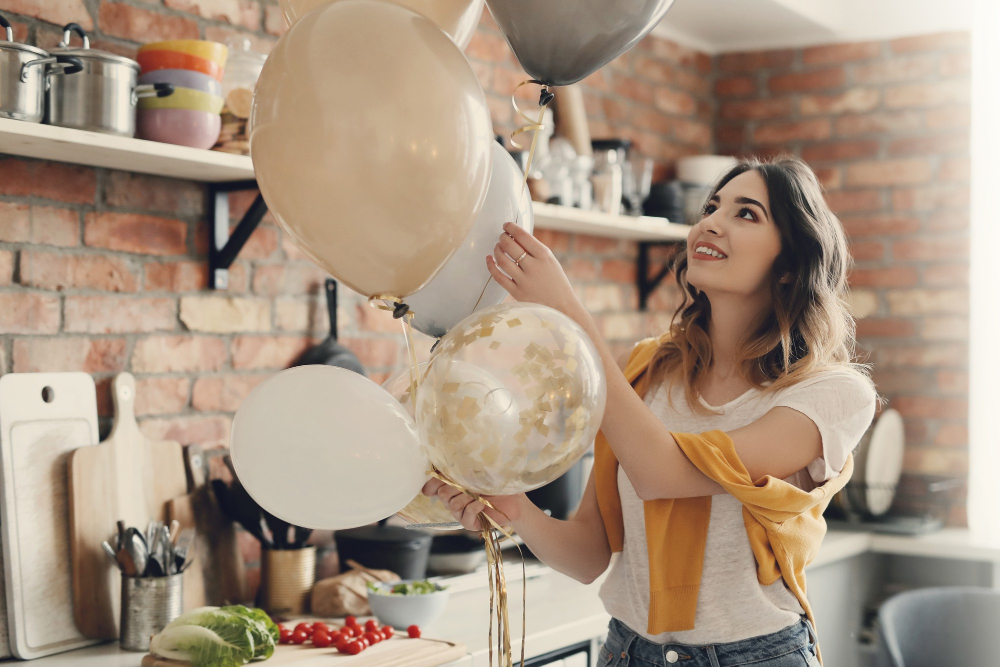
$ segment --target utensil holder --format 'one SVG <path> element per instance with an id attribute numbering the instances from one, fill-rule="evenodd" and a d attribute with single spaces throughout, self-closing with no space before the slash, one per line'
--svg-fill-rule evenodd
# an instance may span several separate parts
<path id="1" fill-rule="evenodd" d="M 183 607 L 183 574 L 161 577 L 122 577 L 121 596 L 121 623 L 120 644 L 122 649 L 132 651 L 149 651 L 151 637 L 163 630 L 166 625 L 181 615 Z"/>
<path id="2" fill-rule="evenodd" d="M 263 549 L 261 557 L 261 581 L 258 596 L 258 606 L 265 610 L 268 614 L 288 617 L 302 614 L 308 611 L 308 601 L 311 590 L 315 582 L 316 560 L 316 546 L 310 546 L 301 549 L 283 550 Z"/>

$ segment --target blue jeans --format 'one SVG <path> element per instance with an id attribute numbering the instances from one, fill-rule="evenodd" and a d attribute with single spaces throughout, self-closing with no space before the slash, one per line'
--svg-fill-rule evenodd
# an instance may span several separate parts
<path id="1" fill-rule="evenodd" d="M 741 666 L 764 667 L 819 667 L 814 633 L 808 620 L 803 616 L 801 622 L 770 634 L 750 638 L 734 642 L 694 646 L 682 644 L 659 644 L 651 642 L 637 634 L 615 618 L 611 620 L 607 639 L 598 656 L 597 667 L 706 667 L 734 667 Z"/>

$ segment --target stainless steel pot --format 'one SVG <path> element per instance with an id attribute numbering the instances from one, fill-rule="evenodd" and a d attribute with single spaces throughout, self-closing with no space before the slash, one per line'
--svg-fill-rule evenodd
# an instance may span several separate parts
<path id="1" fill-rule="evenodd" d="M 14 42 L 11 24 L 5 17 L 0 16 L 0 24 L 6 31 L 6 41 L 0 40 L 0 118 L 14 119 L 37 123 L 42 121 L 45 109 L 45 95 L 49 82 L 49 77 L 57 73 L 68 75 L 79 72 L 83 67 L 80 61 L 71 57 L 54 58 L 40 48 Z"/>
<path id="2" fill-rule="evenodd" d="M 73 76 L 53 75 L 46 105 L 46 124 L 130 137 L 135 135 L 136 107 L 139 97 L 164 97 L 173 93 L 173 85 L 164 83 L 137 85 L 137 79 L 140 68 L 136 61 L 112 53 L 90 48 L 89 38 L 79 25 L 71 23 L 64 27 L 63 40 L 59 48 L 53 50 L 58 56 L 76 58 L 81 62 L 83 71 Z M 82 48 L 69 48 L 69 41 L 74 31 L 82 38 Z"/>

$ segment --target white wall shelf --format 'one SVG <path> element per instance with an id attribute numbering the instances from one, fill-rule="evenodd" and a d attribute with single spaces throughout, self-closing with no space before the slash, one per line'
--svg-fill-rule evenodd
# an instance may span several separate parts
<path id="1" fill-rule="evenodd" d="M 137 139 L 0 118 L 0 153 L 96 167 L 143 173 L 204 182 L 228 182 L 254 179 L 253 165 L 249 157 Z"/>
<path id="2" fill-rule="evenodd" d="M 0 153 L 98 167 L 150 174 L 211 183 L 253 180 L 255 176 L 250 157 L 155 142 L 0 118 Z M 619 216 L 535 202 L 534 209 L 537 228 L 641 241 L 665 241 L 684 240 L 689 228 L 683 225 L 668 223 L 663 218 Z"/>
<path id="3" fill-rule="evenodd" d="M 639 217 L 612 215 L 596 211 L 587 211 L 570 207 L 534 202 L 533 209 L 536 228 L 637 241 L 684 241 L 687 237 L 690 227 L 686 225 L 669 222 L 663 218 L 645 216 Z"/>
<path id="4" fill-rule="evenodd" d="M 211 198 L 209 218 L 211 239 L 209 256 L 211 287 L 225 289 L 226 271 L 266 211 L 266 206 L 260 196 L 230 238 L 228 226 L 228 191 L 254 187 L 255 176 L 250 157 L 237 155 L 7 119 L 0 119 L 0 153 L 24 157 L 148 174 L 208 183 Z M 618 216 L 554 205 L 534 203 L 535 224 L 537 228 L 635 241 L 640 243 L 639 273 L 640 305 L 645 308 L 646 298 L 667 272 L 664 266 L 653 279 L 649 279 L 648 246 L 685 241 L 690 228 L 661 218 Z"/>

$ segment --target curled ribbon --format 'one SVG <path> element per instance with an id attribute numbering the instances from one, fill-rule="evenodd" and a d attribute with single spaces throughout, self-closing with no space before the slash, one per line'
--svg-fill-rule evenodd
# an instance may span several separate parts
<path id="1" fill-rule="evenodd" d="M 510 539 L 516 546 L 521 557 L 522 573 L 522 632 L 520 665 L 524 665 L 526 629 L 526 573 L 523 553 L 513 537 L 512 530 L 499 524 L 484 510 L 478 515 L 486 550 L 490 591 L 489 664 L 493 666 L 493 633 L 494 627 L 493 612 L 496 607 L 497 650 L 500 667 L 513 667 L 510 639 L 507 588 L 502 553 L 500 545 L 504 539 Z M 433 465 L 427 474 L 470 496 L 476 501 L 481 502 L 486 508 L 494 510 L 509 520 L 506 514 L 479 494 L 465 489 L 449 479 Z"/>
<path id="2" fill-rule="evenodd" d="M 510 136 L 510 141 L 513 146 L 519 149 L 525 148 L 515 140 L 515 136 L 522 133 L 533 131 L 532 140 L 530 144 L 529 152 L 525 167 L 519 199 L 518 217 L 520 213 L 520 202 L 523 198 L 527 180 L 533 160 L 539 131 L 544 129 L 544 115 L 547 107 L 554 97 L 547 85 L 533 79 L 529 79 L 517 84 L 511 96 L 511 102 L 515 111 L 527 124 L 515 130 Z M 517 90 L 526 85 L 540 85 L 541 89 L 538 104 L 540 108 L 538 120 L 534 120 L 524 113 L 518 105 L 515 97 Z M 491 275 L 472 309 L 473 313 L 479 305 L 492 279 Z"/>
<path id="3" fill-rule="evenodd" d="M 398 297 L 383 295 L 370 296 L 368 302 L 370 306 L 382 310 L 392 312 L 394 319 L 401 319 L 410 365 L 411 387 L 411 399 L 415 402 L 417 389 L 419 384 L 418 369 L 413 339 L 411 322 L 415 315 L 414 311 Z M 393 303 L 394 307 L 390 307 L 381 302 L 388 302 Z"/>

